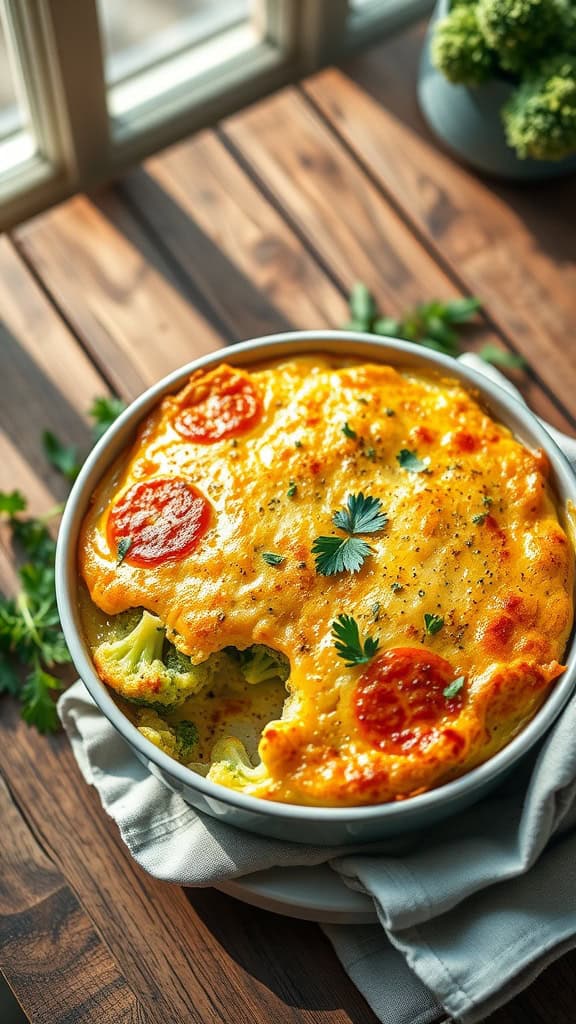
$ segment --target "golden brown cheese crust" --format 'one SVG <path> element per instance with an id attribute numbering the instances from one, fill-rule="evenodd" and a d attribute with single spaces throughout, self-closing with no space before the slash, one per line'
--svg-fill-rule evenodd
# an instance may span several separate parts
<path id="1" fill-rule="evenodd" d="M 290 700 L 282 721 L 269 723 L 259 744 L 266 777 L 237 787 L 264 798 L 316 805 L 350 805 L 402 799 L 453 778 L 495 753 L 535 714 L 557 674 L 572 622 L 573 553 L 550 494 L 546 456 L 526 450 L 506 428 L 494 422 L 459 382 L 404 372 L 382 365 L 339 364 L 319 355 L 266 365 L 250 374 L 261 402 L 261 415 L 245 434 L 205 444 L 187 440 L 173 427 L 186 394 L 167 398 L 146 420 L 134 445 L 101 481 L 82 529 L 79 553 L 80 570 L 95 604 L 109 616 L 140 605 L 159 615 L 178 645 L 198 663 L 229 644 L 242 649 L 259 642 L 284 652 L 291 661 Z M 381 652 L 406 647 L 441 657 L 466 684 L 458 701 L 439 701 L 427 729 L 402 745 L 376 744 L 358 719 L 358 689 L 365 667 L 347 667 L 336 652 L 330 626 L 342 613 L 355 616 L 361 635 L 378 635 Z M 117 552 L 109 542 L 110 507 L 136 482 L 158 477 L 182 476 L 211 502 L 209 528 L 192 553 L 155 566 L 117 565 Z M 315 537 L 337 533 L 331 518 L 349 494 L 361 491 L 381 499 L 389 520 L 385 528 L 367 538 L 373 551 L 358 573 L 318 574 L 311 551 Z M 396 457 L 405 448 L 425 462 L 427 472 L 409 472 Z M 424 614 L 440 615 L 444 625 L 434 636 L 425 632 Z M 262 552 L 277 552 L 285 558 L 280 566 L 267 565 Z"/>

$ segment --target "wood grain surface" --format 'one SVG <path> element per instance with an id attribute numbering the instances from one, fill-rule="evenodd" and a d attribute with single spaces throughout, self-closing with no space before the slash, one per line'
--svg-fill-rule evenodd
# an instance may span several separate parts
<path id="1" fill-rule="evenodd" d="M 484 304 L 484 316 L 468 339 L 473 348 L 488 341 L 525 354 L 529 369 L 513 375 L 534 409 L 566 431 L 575 425 L 574 356 L 566 341 L 575 322 L 574 256 L 567 204 L 574 201 L 574 182 L 517 188 L 485 182 L 456 164 L 433 143 L 416 109 L 414 78 L 421 32 L 410 32 L 357 57 L 342 69 L 329 69 L 152 158 L 97 196 L 76 198 L 31 221 L 0 242 L 0 489 L 21 488 L 38 514 L 65 495 L 66 487 L 41 456 L 40 433 L 46 426 L 83 452 L 91 444 L 86 412 L 95 395 L 113 391 L 127 400 L 178 365 L 241 338 L 293 328 L 338 327 L 347 319 L 346 296 L 356 279 L 368 283 L 386 313 L 397 314 L 416 302 L 477 292 Z M 0 729 L 0 814 L 4 831 L 0 852 L 0 963 L 32 1024 L 146 1022 L 152 1024 L 375 1024 L 375 1018 L 342 969 L 318 926 L 257 911 L 209 889 L 188 891 L 153 880 L 133 863 L 92 789 L 83 781 L 65 737 L 43 738 L 22 724 L 15 703 L 2 697 Z M 496 1024 L 574 1024 L 576 954 L 569 954 L 490 1020 Z M 14 587 L 13 554 L 0 528 L 0 579 L 5 590 Z"/>

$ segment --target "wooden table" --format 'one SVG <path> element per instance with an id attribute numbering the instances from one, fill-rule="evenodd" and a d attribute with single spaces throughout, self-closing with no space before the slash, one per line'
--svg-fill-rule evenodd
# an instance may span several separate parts
<path id="1" fill-rule="evenodd" d="M 576 351 L 571 345 L 576 322 L 575 180 L 523 187 L 481 181 L 438 150 L 422 122 L 414 97 L 420 29 L 355 58 L 341 70 L 330 69 L 280 93 L 148 161 L 108 189 L 88 198 L 79 196 L 0 239 L 0 418 L 0 487 L 19 487 L 30 499 L 32 513 L 42 512 L 66 493 L 60 479 L 46 464 L 38 438 L 43 427 L 86 450 L 90 442 L 86 412 L 94 396 L 114 391 L 127 401 L 172 369 L 202 353 L 244 338 L 291 328 L 339 327 L 346 319 L 346 297 L 355 280 L 365 281 L 391 315 L 429 298 L 478 294 L 486 313 L 474 344 L 489 341 L 525 355 L 531 368 L 515 376 L 535 411 L 571 434 L 576 426 Z M 131 861 L 92 789 L 84 784 L 64 736 L 43 739 L 20 721 L 16 707 L 2 699 L 0 925 L 4 972 L 31 1021 L 49 1024 L 213 1022 L 371 1023 L 374 1017 L 343 971 L 318 927 L 253 910 L 212 890 L 187 890 L 153 881 Z M 574 1024 L 576 954 L 566 957 L 490 1021 Z M 13 577 L 9 552 L 0 547 L 0 571 L 9 586 Z"/>

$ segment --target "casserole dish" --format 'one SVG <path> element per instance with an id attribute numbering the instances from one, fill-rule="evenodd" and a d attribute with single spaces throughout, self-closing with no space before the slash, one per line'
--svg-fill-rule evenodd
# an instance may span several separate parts
<path id="1" fill-rule="evenodd" d="M 78 572 L 76 556 L 80 531 L 95 488 L 107 469 L 132 440 L 138 423 L 163 397 L 179 390 L 193 370 L 226 364 L 239 367 L 314 353 L 325 354 L 335 358 L 387 364 L 418 373 L 438 373 L 456 380 L 476 393 L 492 418 L 508 427 L 525 447 L 543 449 L 551 465 L 551 480 L 558 508 L 566 510 L 564 527 L 570 530 L 569 511 L 576 495 L 575 481 L 567 460 L 528 410 L 494 384 L 448 358 L 408 344 L 347 332 L 302 332 L 255 340 L 206 357 L 176 372 L 145 393 L 126 411 L 90 455 L 72 491 L 62 523 L 57 556 L 57 590 L 62 623 L 74 662 L 95 701 L 151 772 L 195 807 L 245 829 L 289 840 L 330 845 L 368 840 L 419 828 L 450 814 L 479 798 L 532 747 L 553 721 L 573 689 L 574 657 L 571 646 L 565 661 L 568 666 L 540 710 L 519 735 L 489 760 L 456 780 L 400 802 L 348 807 L 307 806 L 258 799 L 207 780 L 170 758 L 145 738 L 120 710 L 94 670 L 89 648 L 84 638 L 78 604 Z"/>

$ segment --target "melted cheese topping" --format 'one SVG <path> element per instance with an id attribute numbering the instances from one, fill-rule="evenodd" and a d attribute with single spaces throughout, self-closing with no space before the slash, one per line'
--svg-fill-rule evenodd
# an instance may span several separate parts
<path id="1" fill-rule="evenodd" d="M 197 372 L 179 395 L 165 399 L 144 423 L 134 445 L 105 476 L 95 494 L 81 533 L 78 563 L 92 601 L 105 617 L 86 615 L 88 640 L 94 648 L 107 617 L 140 605 L 161 617 L 171 639 L 197 664 L 230 644 L 242 650 L 257 642 L 275 648 L 290 658 L 289 698 L 279 719 L 284 688 L 267 688 L 261 704 L 256 685 L 227 696 L 209 720 L 206 694 L 190 698 L 168 721 L 184 717 L 220 723 L 216 737 L 234 731 L 234 720 L 251 718 L 262 732 L 258 750 L 263 767 L 251 779 L 224 769 L 210 776 L 253 795 L 287 802 L 333 806 L 403 799 L 456 777 L 495 753 L 536 713 L 557 674 L 572 622 L 573 553 L 551 496 L 546 455 L 525 449 L 457 381 L 396 370 L 383 365 L 349 364 L 312 356 L 264 365 L 248 374 L 260 403 L 244 432 L 202 440 L 185 437 L 179 424 L 191 396 L 207 385 L 215 371 Z M 138 482 L 175 476 L 188 482 L 211 504 L 208 527 L 194 549 L 156 565 L 130 564 L 130 551 L 120 565 L 110 531 L 111 508 Z M 380 499 L 389 521 L 382 530 L 363 537 L 372 549 L 359 572 L 325 576 L 316 571 L 312 546 L 317 536 L 345 536 L 331 521 L 350 495 L 362 492 Z M 331 623 L 341 614 L 354 616 L 362 637 L 378 637 L 380 647 L 371 664 L 347 667 L 335 649 Z M 415 665 L 428 658 L 437 682 L 418 681 L 406 668 L 388 675 L 383 656 L 406 649 Z M 425 471 L 412 471 L 397 457 L 403 449 L 417 456 Z M 425 616 L 436 615 L 443 623 L 435 634 L 425 630 Z M 281 554 L 281 564 L 267 564 L 264 552 Z M 450 680 L 458 680 L 456 696 L 443 693 Z"/>

